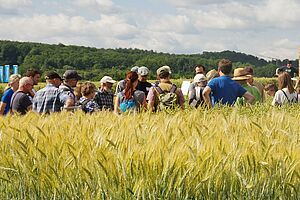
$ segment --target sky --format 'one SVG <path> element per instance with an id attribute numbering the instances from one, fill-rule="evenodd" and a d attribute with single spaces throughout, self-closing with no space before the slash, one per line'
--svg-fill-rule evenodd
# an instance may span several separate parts
<path id="1" fill-rule="evenodd" d="M 297 59 L 300 46 L 300 0 L 175 0 L 54 0 L 50 1 L 42 0 L 0 0 L 0 40 L 7 40 L 38 42 L 54 44 L 62 43 L 68 45 L 76 45 L 103 48 L 136 48 L 176 54 L 193 54 L 205 51 L 217 51 L 230 50 L 249 54 L 267 59 L 275 58 L 280 59 Z"/>

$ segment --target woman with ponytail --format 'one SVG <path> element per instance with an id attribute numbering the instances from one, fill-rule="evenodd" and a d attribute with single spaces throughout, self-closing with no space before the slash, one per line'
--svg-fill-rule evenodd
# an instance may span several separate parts
<path id="1" fill-rule="evenodd" d="M 129 111 L 138 111 L 142 109 L 145 110 L 147 107 L 146 100 L 144 92 L 137 90 L 136 89 L 138 82 L 138 74 L 135 72 L 131 71 L 127 73 L 125 81 L 126 81 L 125 88 L 125 89 L 117 94 L 116 102 L 115 105 L 115 109 L 114 109 L 116 113 Z"/>

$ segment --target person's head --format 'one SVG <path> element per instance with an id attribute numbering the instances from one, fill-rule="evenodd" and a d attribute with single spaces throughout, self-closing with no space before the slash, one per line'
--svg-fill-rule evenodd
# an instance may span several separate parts
<path id="1" fill-rule="evenodd" d="M 293 86 L 292 81 L 290 75 L 286 72 L 282 72 L 284 73 L 279 74 L 278 79 L 278 89 L 281 90 L 284 88 L 287 88 L 290 93 L 294 92 L 295 90 Z"/>
<path id="2" fill-rule="evenodd" d="M 33 69 L 29 69 L 25 74 L 26 77 L 31 77 L 33 81 L 33 84 L 36 85 L 37 85 L 40 80 L 41 76 L 41 72 L 39 70 Z"/>
<path id="3" fill-rule="evenodd" d="M 264 88 L 265 92 L 266 90 L 267 95 L 272 96 L 272 97 L 275 96 L 276 90 L 277 92 L 277 88 L 275 84 L 267 84 Z"/>
<path id="4" fill-rule="evenodd" d="M 70 86 L 71 87 L 76 87 L 78 80 L 80 80 L 83 78 L 79 75 L 78 74 L 76 70 L 67 70 L 63 75 L 64 83 Z"/>
<path id="5" fill-rule="evenodd" d="M 46 74 L 45 78 L 46 82 L 52 84 L 56 87 L 59 87 L 61 85 L 62 81 L 62 79 L 58 73 L 54 72 L 50 72 Z"/>
<path id="6" fill-rule="evenodd" d="M 27 93 L 32 90 L 33 86 L 33 82 L 32 78 L 28 77 L 24 77 L 20 79 L 19 84 L 19 90 L 24 92 Z"/>
<path id="7" fill-rule="evenodd" d="M 124 91 L 125 95 L 125 99 L 130 99 L 134 93 L 136 87 L 138 83 L 138 74 L 135 72 L 130 71 L 130 72 L 127 73 L 126 77 L 125 81 L 126 79 L 125 89 Z"/>
<path id="8" fill-rule="evenodd" d="M 74 89 L 74 95 L 75 95 L 77 100 L 81 100 L 80 99 L 82 96 L 81 92 L 82 84 L 83 83 L 77 83 L 76 87 Z"/>
<path id="9" fill-rule="evenodd" d="M 113 85 L 116 81 L 114 80 L 109 76 L 106 76 L 102 77 L 101 81 L 100 79 L 101 88 L 106 91 L 110 91 L 111 90 Z"/>
<path id="10" fill-rule="evenodd" d="M 287 67 L 290 68 L 292 67 L 292 61 L 288 61 L 287 63 Z"/>
<path id="11" fill-rule="evenodd" d="M 218 66 L 218 70 L 219 74 L 221 72 L 220 76 L 221 75 L 230 75 L 230 74 L 232 70 L 232 62 L 230 60 L 226 59 L 223 59 L 219 61 Z"/>
<path id="12" fill-rule="evenodd" d="M 132 67 L 130 71 L 133 72 L 139 73 L 138 72 L 139 67 L 137 66 L 133 66 L 135 67 Z"/>
<path id="13" fill-rule="evenodd" d="M 95 84 L 92 84 L 94 83 L 87 81 L 89 82 L 84 82 L 81 86 L 81 92 L 82 96 L 83 96 L 90 99 L 94 98 L 94 97 L 96 93 L 96 88 Z"/>
<path id="14" fill-rule="evenodd" d="M 250 85 L 253 85 L 254 79 L 253 78 L 254 72 L 252 67 L 248 66 L 244 68 L 246 69 L 245 70 L 249 76 L 250 75 L 251 75 L 247 81 Z"/>
<path id="15" fill-rule="evenodd" d="M 195 74 L 205 74 L 205 67 L 203 65 L 199 64 L 197 66 L 196 64 L 195 70 Z"/>
<path id="16" fill-rule="evenodd" d="M 171 75 L 171 70 L 169 66 L 163 66 L 158 69 L 157 70 L 157 78 L 160 79 L 170 79 Z"/>
<path id="17" fill-rule="evenodd" d="M 141 66 L 140 68 L 139 66 L 138 73 L 139 77 L 139 81 L 144 82 L 146 82 L 148 78 L 149 70 L 147 67 L 143 66 Z"/>
<path id="18" fill-rule="evenodd" d="M 213 69 L 209 71 L 208 72 L 206 75 L 207 81 L 211 81 L 210 80 L 219 76 L 218 72 L 214 69 Z"/>
<path id="19" fill-rule="evenodd" d="M 12 74 L 14 75 L 11 75 L 9 79 L 8 86 L 12 88 L 14 92 L 15 91 L 19 88 L 19 80 L 21 79 L 21 75 L 17 74 Z"/>
<path id="20" fill-rule="evenodd" d="M 207 84 L 207 80 L 204 74 L 196 74 L 195 78 L 194 76 L 194 81 L 192 81 L 196 84 L 194 85 L 200 87 L 205 87 Z"/>
<path id="21" fill-rule="evenodd" d="M 237 68 L 234 70 L 234 74 L 232 80 L 234 80 L 240 84 L 245 84 L 247 80 L 251 77 L 253 76 L 251 75 L 249 75 L 247 71 L 243 68 Z"/>

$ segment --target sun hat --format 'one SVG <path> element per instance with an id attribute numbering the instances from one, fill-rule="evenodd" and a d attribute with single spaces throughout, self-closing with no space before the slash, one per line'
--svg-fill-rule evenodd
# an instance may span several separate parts
<path id="1" fill-rule="evenodd" d="M 104 76 L 100 81 L 100 83 L 111 83 L 113 84 L 117 81 L 113 80 L 110 76 Z"/>
<path id="2" fill-rule="evenodd" d="M 234 71 L 234 78 L 233 76 L 232 80 L 246 80 L 252 77 L 252 75 L 249 75 L 247 71 L 243 68 L 236 68 Z"/>
<path id="3" fill-rule="evenodd" d="M 81 80 L 83 78 L 79 75 L 78 74 L 76 70 L 67 70 L 63 75 L 63 79 L 68 79 L 66 80 L 71 79 Z"/>
<path id="4" fill-rule="evenodd" d="M 200 74 L 196 74 L 198 75 L 195 75 L 194 79 L 194 83 L 202 82 L 207 80 L 205 76 L 206 75 Z"/>
<path id="5" fill-rule="evenodd" d="M 209 71 L 206 75 L 207 80 L 210 80 L 214 78 L 219 76 L 218 72 L 214 69 L 213 69 Z"/>
<path id="6" fill-rule="evenodd" d="M 138 68 L 138 74 L 142 76 L 145 76 L 149 74 L 149 69 L 147 67 L 143 66 L 142 66 Z"/>

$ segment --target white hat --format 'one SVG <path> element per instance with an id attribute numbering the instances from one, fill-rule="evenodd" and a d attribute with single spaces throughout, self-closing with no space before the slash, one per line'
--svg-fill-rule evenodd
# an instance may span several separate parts
<path id="1" fill-rule="evenodd" d="M 100 81 L 100 83 L 111 83 L 113 84 L 117 81 L 113 80 L 110 76 L 104 76 Z"/>
<path id="2" fill-rule="evenodd" d="M 208 79 L 204 76 L 206 75 L 201 74 L 197 74 L 194 78 L 194 81 L 195 83 L 205 81 Z"/>
<path id="3" fill-rule="evenodd" d="M 139 73 L 138 72 L 139 67 L 137 66 L 133 66 L 135 67 L 132 67 L 130 71 L 133 72 Z"/>
<path id="4" fill-rule="evenodd" d="M 149 74 L 149 69 L 147 67 L 143 66 L 142 66 L 138 68 L 138 74 L 142 75 L 140 76 L 145 76 Z"/>

